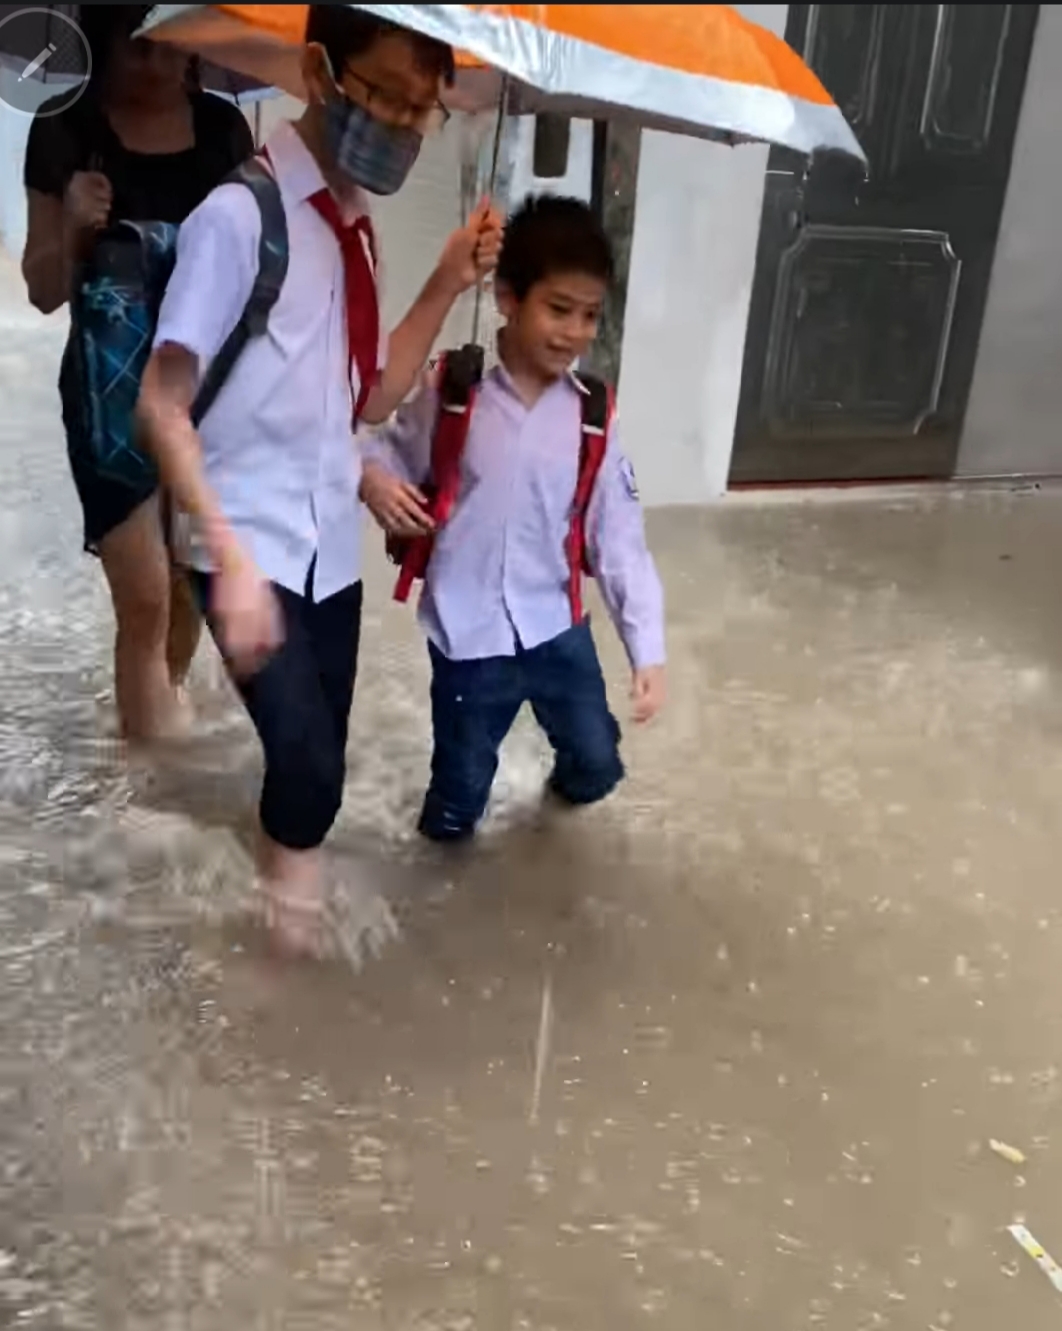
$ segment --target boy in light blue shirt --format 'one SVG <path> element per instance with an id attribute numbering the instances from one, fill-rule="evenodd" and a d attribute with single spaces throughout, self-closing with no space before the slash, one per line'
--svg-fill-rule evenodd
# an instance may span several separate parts
<path id="1" fill-rule="evenodd" d="M 431 840 L 457 840 L 472 834 L 487 805 L 502 743 L 523 704 L 528 702 L 556 752 L 550 789 L 568 804 L 587 805 L 608 796 L 625 774 L 619 751 L 620 729 L 608 706 L 604 681 L 589 624 L 572 592 L 567 546 L 580 467 L 587 385 L 569 369 L 593 343 L 614 264 L 608 240 L 589 209 L 577 200 L 544 197 L 529 202 L 508 221 L 496 275 L 497 300 L 505 322 L 498 339 L 500 363 L 486 375 L 476 397 L 463 452 L 456 503 L 435 536 L 419 609 L 432 660 L 433 774 L 418 827 Z M 664 612 L 661 585 L 645 540 L 643 516 L 630 463 L 622 453 L 613 421 L 585 515 L 587 559 L 631 663 L 634 720 L 644 723 L 661 708 L 665 690 Z M 439 400 L 438 384 L 428 384 L 366 448 L 362 495 L 383 528 L 392 535 L 415 538 L 433 530 L 426 493 Z"/>

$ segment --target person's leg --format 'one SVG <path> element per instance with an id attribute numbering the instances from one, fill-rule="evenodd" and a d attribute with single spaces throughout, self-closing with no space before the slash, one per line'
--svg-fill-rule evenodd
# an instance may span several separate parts
<path id="1" fill-rule="evenodd" d="M 321 877 L 321 846 L 333 824 L 341 803 L 344 775 L 344 753 L 336 732 L 334 712 L 323 686 L 312 629 L 314 607 L 304 598 L 275 586 L 284 621 L 284 642 L 262 669 L 249 679 L 234 681 L 263 744 L 265 770 L 260 805 L 261 840 L 258 859 L 269 921 L 282 943 L 291 951 L 315 951 L 320 946 L 324 907 Z M 209 609 L 209 578 L 195 575 L 201 603 Z M 349 640 L 356 642 L 355 625 L 350 622 L 348 609 Z"/>
<path id="2" fill-rule="evenodd" d="M 159 491 L 159 511 L 164 540 L 170 560 L 170 611 L 167 634 L 166 657 L 171 679 L 181 698 L 182 703 L 187 704 L 184 687 L 200 641 L 203 621 L 199 604 L 187 570 L 174 561 L 175 513 L 172 499 L 165 492 Z"/>
<path id="3" fill-rule="evenodd" d="M 170 565 L 159 521 L 157 499 L 152 496 L 99 540 L 99 553 L 108 582 L 116 618 L 115 663 L 115 688 L 120 727 L 124 737 L 131 740 L 150 740 L 170 735 L 179 723 L 180 711 L 167 665 L 166 648 L 170 609 Z"/>
<path id="4" fill-rule="evenodd" d="M 345 754 L 349 727 L 349 719 L 356 680 L 363 601 L 363 583 L 358 582 L 324 601 L 308 607 L 309 625 L 314 655 L 340 750 Z"/>
<path id="5" fill-rule="evenodd" d="M 432 646 L 431 650 L 432 672 L 431 698 L 434 747 L 431 768 L 431 778 L 417 829 L 431 841 L 458 841 L 472 835 L 486 808 L 498 763 L 498 751 L 524 700 L 522 673 L 517 658 L 499 657 L 460 662 L 449 661 Z"/>
<path id="6" fill-rule="evenodd" d="M 166 647 L 166 656 L 171 682 L 178 688 L 185 684 L 200 641 L 202 626 L 202 618 L 198 604 L 189 582 L 186 571 L 176 566 L 170 566 L 170 609 Z"/>
<path id="7" fill-rule="evenodd" d="M 555 765 L 549 782 L 552 792 L 571 805 L 587 805 L 603 799 L 623 780 L 624 770 L 619 751 L 620 727 L 609 710 L 604 679 L 588 622 L 584 622 L 528 653 L 526 663 L 532 709 L 555 750 Z"/>

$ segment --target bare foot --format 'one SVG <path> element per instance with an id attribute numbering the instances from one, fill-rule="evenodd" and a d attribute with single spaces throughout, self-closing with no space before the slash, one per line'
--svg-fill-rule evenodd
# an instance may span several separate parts
<path id="1" fill-rule="evenodd" d="M 261 833 L 259 856 L 259 872 L 266 924 L 282 954 L 293 957 L 306 956 L 318 958 L 326 954 L 329 931 L 327 905 L 324 892 L 320 849 L 297 851 L 280 846 Z"/>
<path id="2" fill-rule="evenodd" d="M 196 718 L 196 711 L 187 686 L 183 683 L 175 686 L 173 705 L 167 725 L 167 738 L 177 739 L 186 737 L 192 731 Z"/>
<path id="3" fill-rule="evenodd" d="M 142 757 L 150 757 L 164 752 L 168 746 L 187 739 L 192 731 L 195 719 L 195 710 L 187 690 L 183 685 L 169 686 L 164 702 L 160 702 L 154 709 L 150 725 L 134 730 L 120 722 L 120 728 L 129 753 Z"/>

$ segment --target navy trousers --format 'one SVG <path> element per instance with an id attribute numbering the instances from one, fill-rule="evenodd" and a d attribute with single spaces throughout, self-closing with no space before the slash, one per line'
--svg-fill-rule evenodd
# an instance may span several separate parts
<path id="1" fill-rule="evenodd" d="M 619 752 L 620 728 L 609 710 L 604 680 L 588 620 L 532 650 L 518 650 L 517 655 L 453 662 L 431 645 L 432 677 L 431 693 L 434 746 L 430 783 L 418 827 L 423 835 L 437 841 L 459 840 L 471 834 L 485 811 L 498 764 L 499 749 L 523 704 L 528 702 L 554 749 L 555 761 L 549 787 L 568 804 L 585 805 L 604 799 L 625 776 Z"/>
<path id="2" fill-rule="evenodd" d="M 233 679 L 262 743 L 266 765 L 259 812 L 263 830 L 273 841 L 289 849 L 304 850 L 321 845 L 332 826 L 341 806 L 345 775 L 345 754 L 350 710 L 356 678 L 362 606 L 362 584 L 358 582 L 316 604 L 309 596 L 311 568 L 304 597 L 272 584 L 283 614 L 285 639 L 279 649 L 252 678 Z M 210 624 L 210 576 L 195 572 L 191 577 Z"/>

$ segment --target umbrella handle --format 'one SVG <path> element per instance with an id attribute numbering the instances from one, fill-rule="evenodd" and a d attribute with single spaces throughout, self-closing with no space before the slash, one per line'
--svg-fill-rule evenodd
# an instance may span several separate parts
<path id="1" fill-rule="evenodd" d="M 502 138 L 507 110 L 509 85 L 507 73 L 502 73 L 498 111 L 493 142 L 491 164 L 488 185 L 488 194 L 492 201 L 496 184 Z M 478 345 L 483 293 L 483 280 L 477 280 L 475 291 L 471 336 L 471 342 Z"/>

